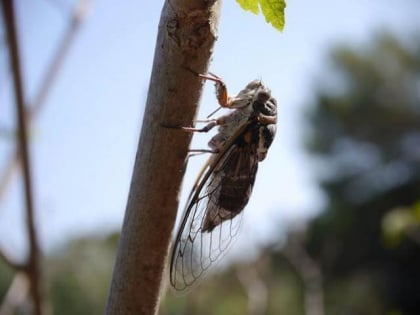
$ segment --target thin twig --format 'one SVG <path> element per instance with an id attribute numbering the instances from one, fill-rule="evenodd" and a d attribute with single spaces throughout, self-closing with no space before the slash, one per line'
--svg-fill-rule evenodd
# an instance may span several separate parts
<path id="1" fill-rule="evenodd" d="M 34 215 L 34 210 L 32 190 L 30 162 L 28 146 L 27 129 L 24 104 L 23 82 L 21 72 L 16 26 L 14 7 L 14 1 L 3 1 L 3 12 L 7 33 L 10 61 L 12 70 L 17 114 L 18 137 L 19 149 L 22 155 L 22 166 L 25 200 L 29 246 L 28 268 L 27 270 L 30 281 L 30 291 L 33 302 L 35 315 L 42 315 L 42 309 L 39 259 L 40 254 Z"/>
<path id="2" fill-rule="evenodd" d="M 27 123 L 31 123 L 37 116 L 41 110 L 54 83 L 72 45 L 81 27 L 82 23 L 88 12 L 90 0 L 80 0 L 73 12 L 69 27 L 60 43 L 59 47 L 46 72 L 44 78 L 32 105 L 27 107 Z M 6 160 L 4 171 L 0 179 L 0 201 L 5 193 L 15 171 L 20 162 L 21 156 L 18 146 L 16 147 Z"/>

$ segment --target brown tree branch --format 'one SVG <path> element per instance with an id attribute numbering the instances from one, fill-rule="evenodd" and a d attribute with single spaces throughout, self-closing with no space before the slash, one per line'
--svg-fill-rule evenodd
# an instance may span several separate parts
<path id="1" fill-rule="evenodd" d="M 34 120 L 41 110 L 49 93 L 66 58 L 72 44 L 81 27 L 83 21 L 88 12 L 90 0 L 80 0 L 77 5 L 72 15 L 70 24 L 66 32 L 59 45 L 59 47 L 52 60 L 47 70 L 37 94 L 32 105 L 27 107 L 27 122 L 30 124 L 32 120 Z M 15 171 L 20 162 L 21 156 L 19 149 L 17 146 L 6 161 L 3 174 L 0 179 L 0 201 L 5 193 Z"/>
<path id="2" fill-rule="evenodd" d="M 165 2 L 161 16 L 147 101 L 126 210 L 109 296 L 105 314 L 109 315 L 114 314 L 156 314 L 169 244 L 178 206 L 178 197 L 186 165 L 185 161 L 188 151 L 191 135 L 180 130 L 164 128 L 165 125 L 186 126 L 192 125 L 201 93 L 203 82 L 187 68 L 199 73 L 206 73 L 216 36 L 220 1 L 192 0 L 172 0 Z"/>
<path id="3" fill-rule="evenodd" d="M 35 315 L 42 315 L 42 310 L 41 291 L 39 257 L 40 253 L 35 224 L 32 188 L 29 152 L 28 146 L 27 131 L 24 103 L 23 80 L 22 80 L 17 36 L 14 7 L 14 0 L 3 1 L 3 11 L 9 50 L 9 55 L 12 71 L 14 86 L 14 90 L 17 113 L 16 117 L 17 119 L 19 149 L 22 155 L 22 165 L 25 201 L 27 220 L 27 225 L 29 245 L 29 254 L 27 268 L 28 276 L 30 280 L 30 292 L 33 302 Z"/>

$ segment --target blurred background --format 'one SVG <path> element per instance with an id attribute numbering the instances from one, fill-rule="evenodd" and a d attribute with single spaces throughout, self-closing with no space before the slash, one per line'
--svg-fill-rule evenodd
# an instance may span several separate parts
<path id="1" fill-rule="evenodd" d="M 186 295 L 178 296 L 169 290 L 162 300 L 160 314 L 390 314 L 420 314 L 420 3 L 416 0 L 388 1 L 300 0 L 290 1 L 286 9 L 286 25 L 283 33 L 276 32 L 263 18 L 244 11 L 232 0 L 224 0 L 218 36 L 210 69 L 224 79 L 231 94 L 235 94 L 251 80 L 258 78 L 270 87 L 279 104 L 278 133 L 266 159 L 260 166 L 253 194 L 245 212 L 241 234 L 215 272 Z M 126 1 L 117 5 L 111 0 L 45 0 L 35 1 L 15 0 L 15 15 L 23 81 L 23 95 L 31 119 L 28 132 L 36 231 L 42 253 L 43 285 L 51 314 L 100 314 L 105 306 L 145 104 L 162 1 Z M 14 267 L 25 262 L 31 250 L 28 241 L 22 176 L 18 166 L 16 149 L 18 134 L 12 75 L 5 22 L 2 14 L 0 28 L 0 314 L 28 314 L 25 295 L 28 285 Z M 207 157 L 190 158 L 181 199 L 181 208 L 196 175 Z M 206 84 L 198 116 L 205 117 L 217 107 L 213 84 Z M 210 135 L 199 135 L 194 138 L 192 147 L 205 148 Z"/>

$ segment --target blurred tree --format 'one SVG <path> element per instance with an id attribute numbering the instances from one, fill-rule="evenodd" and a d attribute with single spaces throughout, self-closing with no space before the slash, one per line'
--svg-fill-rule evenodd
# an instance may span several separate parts
<path id="1" fill-rule="evenodd" d="M 109 274 L 111 273 L 117 245 L 119 234 L 113 234 L 105 238 L 91 237 L 81 238 L 73 241 L 68 244 L 59 251 L 53 254 L 46 262 L 46 270 L 50 285 L 50 296 L 54 314 L 64 315 L 69 314 L 87 315 L 94 314 L 101 314 L 104 309 L 110 281 Z"/>
<path id="2" fill-rule="evenodd" d="M 323 271 L 327 314 L 420 314 L 420 244 L 406 237 L 397 247 L 390 247 L 382 236 L 382 220 L 385 214 L 395 207 L 410 206 L 420 199 L 420 48 L 419 41 L 412 41 L 411 45 L 404 45 L 392 36 L 383 33 L 367 50 L 339 48 L 332 53 L 332 59 L 337 70 L 327 81 L 328 88 L 319 88 L 315 105 L 310 112 L 311 134 L 308 144 L 309 150 L 318 157 L 325 171 L 320 183 L 328 198 L 328 203 L 323 214 L 313 222 L 309 231 L 308 250 L 319 263 Z"/>
<path id="3" fill-rule="evenodd" d="M 288 259 L 278 252 L 273 254 L 272 249 L 263 249 L 261 255 L 255 262 L 239 264 L 230 267 L 227 271 L 208 278 L 190 291 L 187 295 L 181 297 L 176 294 L 167 294 L 160 310 L 161 315 L 189 314 L 226 315 L 244 314 L 253 315 L 261 314 L 274 315 L 280 314 L 295 315 L 305 314 L 303 304 L 301 277 L 295 272 Z"/>

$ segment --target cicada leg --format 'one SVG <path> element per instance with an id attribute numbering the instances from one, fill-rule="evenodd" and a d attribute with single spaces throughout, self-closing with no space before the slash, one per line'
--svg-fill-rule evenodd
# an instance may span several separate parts
<path id="1" fill-rule="evenodd" d="M 190 149 L 188 150 L 189 154 L 189 157 L 196 156 L 194 155 L 199 155 L 209 153 L 214 154 L 219 153 L 219 150 L 205 149 Z"/>
<path id="2" fill-rule="evenodd" d="M 191 127 L 187 127 L 174 125 L 166 124 L 161 124 L 161 126 L 165 128 L 176 129 L 180 129 L 187 132 L 207 132 L 209 131 L 216 126 L 220 124 L 217 119 L 207 119 L 203 120 L 194 120 L 194 122 L 203 123 L 208 123 L 208 124 L 201 128 Z"/>
<path id="3" fill-rule="evenodd" d="M 220 119 L 211 119 L 199 120 L 195 120 L 195 122 L 203 123 L 204 122 L 209 122 L 205 126 L 201 128 L 191 127 L 177 126 L 166 124 L 161 124 L 162 127 L 167 128 L 176 129 L 180 129 L 187 132 L 207 132 L 214 128 L 214 127 L 224 123 L 224 120 L 219 118 Z"/>
<path id="4" fill-rule="evenodd" d="M 195 120 L 195 122 L 201 122 L 199 123 L 208 122 L 208 124 L 201 128 L 189 127 L 181 127 L 181 129 L 187 132 L 207 132 L 209 131 L 220 123 L 218 120 L 214 119 L 207 119 L 203 120 Z M 208 153 L 214 154 L 220 152 L 216 149 L 190 149 L 189 151 L 188 158 L 198 155 Z"/>
<path id="5" fill-rule="evenodd" d="M 216 120 L 208 120 L 209 122 L 208 124 L 201 128 L 189 127 L 182 127 L 182 130 L 189 132 L 207 132 L 211 130 L 213 128 L 218 125 L 218 121 Z"/>
<path id="6" fill-rule="evenodd" d="M 216 91 L 216 95 L 218 102 L 221 107 L 225 107 L 229 108 L 231 104 L 231 100 L 229 96 L 228 95 L 227 87 L 226 85 L 221 78 L 214 74 L 210 72 L 209 71 L 208 75 L 198 74 L 198 76 L 206 80 L 209 80 L 215 82 Z"/>

